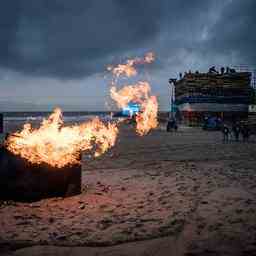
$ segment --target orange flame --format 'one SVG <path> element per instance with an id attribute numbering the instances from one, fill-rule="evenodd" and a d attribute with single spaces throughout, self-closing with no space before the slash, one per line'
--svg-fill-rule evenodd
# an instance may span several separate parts
<path id="1" fill-rule="evenodd" d="M 142 136 L 143 135 L 147 134 L 150 130 L 156 128 L 158 124 L 157 118 L 158 108 L 157 98 L 154 96 L 150 96 L 147 100 L 142 103 L 142 110 L 136 117 L 136 124 L 137 122 L 136 130 L 138 134 Z"/>
<path id="2" fill-rule="evenodd" d="M 118 108 L 123 108 L 127 106 L 129 102 L 134 102 L 140 104 L 140 111 L 136 117 L 136 130 L 139 135 L 144 135 L 148 133 L 152 129 L 156 128 L 158 124 L 157 120 L 158 106 L 157 98 L 154 96 L 150 96 L 151 87 L 149 83 L 145 81 L 141 81 L 134 85 L 128 85 L 119 90 L 114 86 L 111 87 L 110 92 L 111 97 L 117 104 Z M 142 64 L 149 63 L 153 62 L 155 58 L 154 53 L 150 52 L 145 55 L 145 58 L 137 58 L 129 60 L 124 64 L 120 64 L 116 67 L 112 67 L 107 70 L 111 71 L 115 78 L 118 78 L 121 74 L 128 77 L 136 75 L 137 71 L 134 66 L 138 64 Z"/>
<path id="3" fill-rule="evenodd" d="M 115 86 L 111 88 L 111 97 L 116 101 L 118 106 L 121 108 L 125 107 L 130 102 L 135 102 L 140 104 L 140 111 L 136 117 L 136 130 L 139 135 L 144 135 L 148 133 L 152 129 L 156 128 L 158 124 L 157 119 L 158 107 L 157 98 L 154 96 L 150 96 L 150 86 L 148 82 L 139 82 L 134 85 L 129 85 L 124 87 L 118 91 Z"/>
<path id="4" fill-rule="evenodd" d="M 113 86 L 110 90 L 111 98 L 116 101 L 117 104 L 119 108 L 123 108 L 127 106 L 129 102 L 136 102 L 141 104 L 143 101 L 149 97 L 150 90 L 150 86 L 148 82 L 139 82 L 135 85 L 129 85 L 124 87 L 118 91 L 117 92 L 117 88 Z"/>
<path id="5" fill-rule="evenodd" d="M 155 59 L 155 54 L 152 52 L 150 52 L 146 54 L 144 60 L 145 58 L 145 63 L 152 63 Z"/>
<path id="6" fill-rule="evenodd" d="M 115 67 L 111 66 L 107 67 L 108 71 L 111 71 L 116 78 L 121 77 L 119 76 L 123 75 L 127 77 L 131 77 L 137 75 L 137 71 L 135 67 L 136 65 L 143 64 L 151 63 L 154 61 L 155 57 L 154 53 L 152 52 L 150 52 L 146 54 L 144 58 L 127 59 L 126 64 L 120 64 Z"/>
<path id="7" fill-rule="evenodd" d="M 63 126 L 63 119 L 61 110 L 57 108 L 49 117 L 43 121 L 38 129 L 32 129 L 31 124 L 25 124 L 23 130 L 12 134 L 7 140 L 6 145 L 8 150 L 17 155 L 19 155 L 33 163 L 47 163 L 53 166 L 61 168 L 66 165 L 79 163 L 79 156 L 81 151 L 87 151 L 95 148 L 95 157 L 101 155 L 114 145 L 117 137 L 118 131 L 117 125 L 109 123 L 105 124 L 97 118 L 79 125 L 67 126 Z"/>
<path id="8" fill-rule="evenodd" d="M 29 123 L 25 124 L 22 131 L 13 134 L 9 136 L 6 142 L 6 146 L 9 151 L 26 159 L 33 163 L 39 164 L 44 163 L 60 168 L 66 165 L 79 163 L 79 158 L 81 151 L 94 151 L 94 156 L 97 157 L 104 153 L 115 144 L 118 132 L 117 123 L 103 123 L 98 117 L 92 120 L 78 125 L 64 126 L 61 109 L 57 108 L 49 117 L 48 119 L 44 119 L 41 125 L 38 129 L 33 129 Z M 137 114 L 136 119 L 137 125 L 136 130 L 139 135 L 147 134 L 150 130 L 157 127 L 157 119 L 158 105 L 156 97 L 150 95 L 150 86 L 148 82 L 138 82 L 137 84 L 126 86 L 118 91 L 115 86 L 110 89 L 111 96 L 117 103 L 119 107 L 125 107 L 130 102 L 136 102 L 140 104 L 140 113 Z M 129 77 L 133 76 L 137 74 L 136 65 L 149 63 L 153 62 L 155 57 L 153 53 L 148 53 L 142 58 L 137 58 L 129 60 L 125 64 L 121 64 L 116 67 L 109 67 L 108 70 L 112 72 L 115 78 L 117 78 L 122 75 Z"/>

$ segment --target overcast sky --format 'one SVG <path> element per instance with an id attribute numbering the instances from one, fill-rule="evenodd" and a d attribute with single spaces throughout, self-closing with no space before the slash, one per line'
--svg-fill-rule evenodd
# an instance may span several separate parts
<path id="1" fill-rule="evenodd" d="M 150 78 L 153 91 L 159 97 L 160 107 L 163 111 L 168 109 L 168 78 L 177 77 L 179 72 L 183 72 L 190 69 L 206 71 L 210 65 L 220 66 L 245 64 L 256 68 L 256 35 L 255 31 L 256 21 L 256 0 L 145 0 L 29 0 L 2 0 L 0 6 L 0 111 L 17 110 L 49 110 L 56 105 L 61 106 L 66 110 L 106 110 L 109 105 L 109 79 L 105 68 L 110 64 L 116 64 L 132 57 L 141 56 L 148 51 L 153 51 L 156 55 L 155 63 L 143 70 L 144 78 Z"/>

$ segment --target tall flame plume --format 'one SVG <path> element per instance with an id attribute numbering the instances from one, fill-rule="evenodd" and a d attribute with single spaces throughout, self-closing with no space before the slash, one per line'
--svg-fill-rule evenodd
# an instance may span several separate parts
<path id="1" fill-rule="evenodd" d="M 143 64 L 147 64 L 151 63 L 155 60 L 155 56 L 153 52 L 149 52 L 143 57 L 145 58 L 140 58 L 128 59 L 125 64 L 119 64 L 115 67 L 111 66 L 107 67 L 108 71 L 111 71 L 116 78 L 120 77 L 122 75 L 127 77 L 131 77 L 137 75 L 136 65 Z"/>
<path id="2" fill-rule="evenodd" d="M 110 92 L 111 98 L 117 103 L 118 108 L 123 108 L 127 106 L 130 102 L 134 102 L 140 104 L 140 112 L 136 116 L 136 130 L 139 135 L 144 135 L 148 133 L 152 129 L 156 128 L 158 124 L 157 119 L 158 108 L 158 104 L 156 96 L 150 95 L 151 91 L 150 84 L 146 81 L 140 81 L 133 85 L 127 85 L 122 88 L 118 90 L 114 82 L 121 76 L 129 77 L 137 75 L 136 65 L 152 63 L 155 58 L 154 53 L 150 52 L 145 55 L 145 58 L 137 58 L 128 60 L 125 64 L 120 64 L 115 67 L 110 67 L 109 70 L 113 73 L 114 79 L 111 83 L 115 85 L 111 87 Z"/>

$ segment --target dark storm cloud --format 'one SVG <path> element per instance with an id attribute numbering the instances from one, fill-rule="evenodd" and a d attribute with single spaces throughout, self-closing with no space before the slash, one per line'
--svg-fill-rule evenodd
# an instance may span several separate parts
<path id="1" fill-rule="evenodd" d="M 118 0 L 78 0 L 74 1 L 66 0 L 13 0 L 0 5 L 0 30 L 1 34 L 0 43 L 0 67 L 32 75 L 49 76 L 60 78 L 78 78 L 100 72 L 104 69 L 105 65 L 112 61 L 112 58 L 151 49 L 155 51 L 159 57 L 158 64 L 159 68 L 167 64 L 170 58 L 173 65 L 184 65 L 186 54 L 193 53 L 198 62 L 216 55 L 222 55 L 227 57 L 231 54 L 236 54 L 245 62 L 252 62 L 255 58 L 255 36 L 253 29 L 255 22 L 254 12 L 256 3 L 254 0 L 234 1 L 228 0 L 224 1 L 220 0 L 213 1 L 207 0 L 188 1 L 182 0 L 138 0 L 134 1 Z"/>
<path id="2" fill-rule="evenodd" d="M 209 37 L 208 44 L 206 44 L 207 47 L 212 48 L 218 53 L 224 55 L 236 55 L 241 64 L 247 64 L 256 67 L 256 32 L 255 34 L 256 18 L 255 12 L 256 8 L 256 1 L 252 0 L 238 1 L 240 0 L 235 0 L 230 2 L 230 4 L 225 7 L 222 12 L 220 18 L 212 28 L 209 32 Z"/>
<path id="3" fill-rule="evenodd" d="M 147 1 L 127 1 L 115 0 L 111 1 L 79 0 L 74 1 L 66 0 L 29 0 L 27 1 L 15 1 L 15 10 L 9 5 L 3 5 L 0 13 L 5 15 L 2 17 L 1 38 L 6 38 L 3 44 L 0 61 L 1 65 L 13 69 L 20 71 L 57 76 L 79 76 L 93 73 L 100 70 L 99 64 L 103 64 L 101 60 L 113 53 L 117 53 L 137 47 L 156 35 L 159 30 L 159 20 L 161 16 L 161 8 L 155 4 L 155 0 Z"/>
<path id="4" fill-rule="evenodd" d="M 254 33 L 256 22 L 256 18 L 254 11 L 256 8 L 256 1 L 252 0 L 229 0 L 217 1 L 191 1 L 189 6 L 182 1 L 177 3 L 171 15 L 165 14 L 165 20 L 162 24 L 160 36 L 155 43 L 158 54 L 161 61 L 158 63 L 162 70 L 168 67 L 171 72 L 173 70 L 183 72 L 192 69 L 207 70 L 211 64 L 216 66 L 246 64 L 252 67 L 256 68 L 256 63 L 255 59 L 256 55 L 255 50 L 256 34 Z"/>
<path id="5" fill-rule="evenodd" d="M 0 61 L 1 65 L 5 67 L 7 65 L 8 65 L 9 58 L 13 58 L 11 50 L 11 46 L 15 41 L 15 34 L 17 30 L 18 26 L 18 18 L 20 10 L 20 6 L 19 1 L 7 1 L 3 4 L 4 3 L 1 3 L 0 8 Z"/>

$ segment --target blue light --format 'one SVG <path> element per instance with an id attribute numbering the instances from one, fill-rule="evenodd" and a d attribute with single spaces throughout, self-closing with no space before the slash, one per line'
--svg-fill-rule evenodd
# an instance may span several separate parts
<path id="1" fill-rule="evenodd" d="M 136 114 L 140 111 L 140 105 L 136 103 L 129 103 L 127 106 L 122 109 L 122 115 L 127 116 L 132 116 Z"/>

